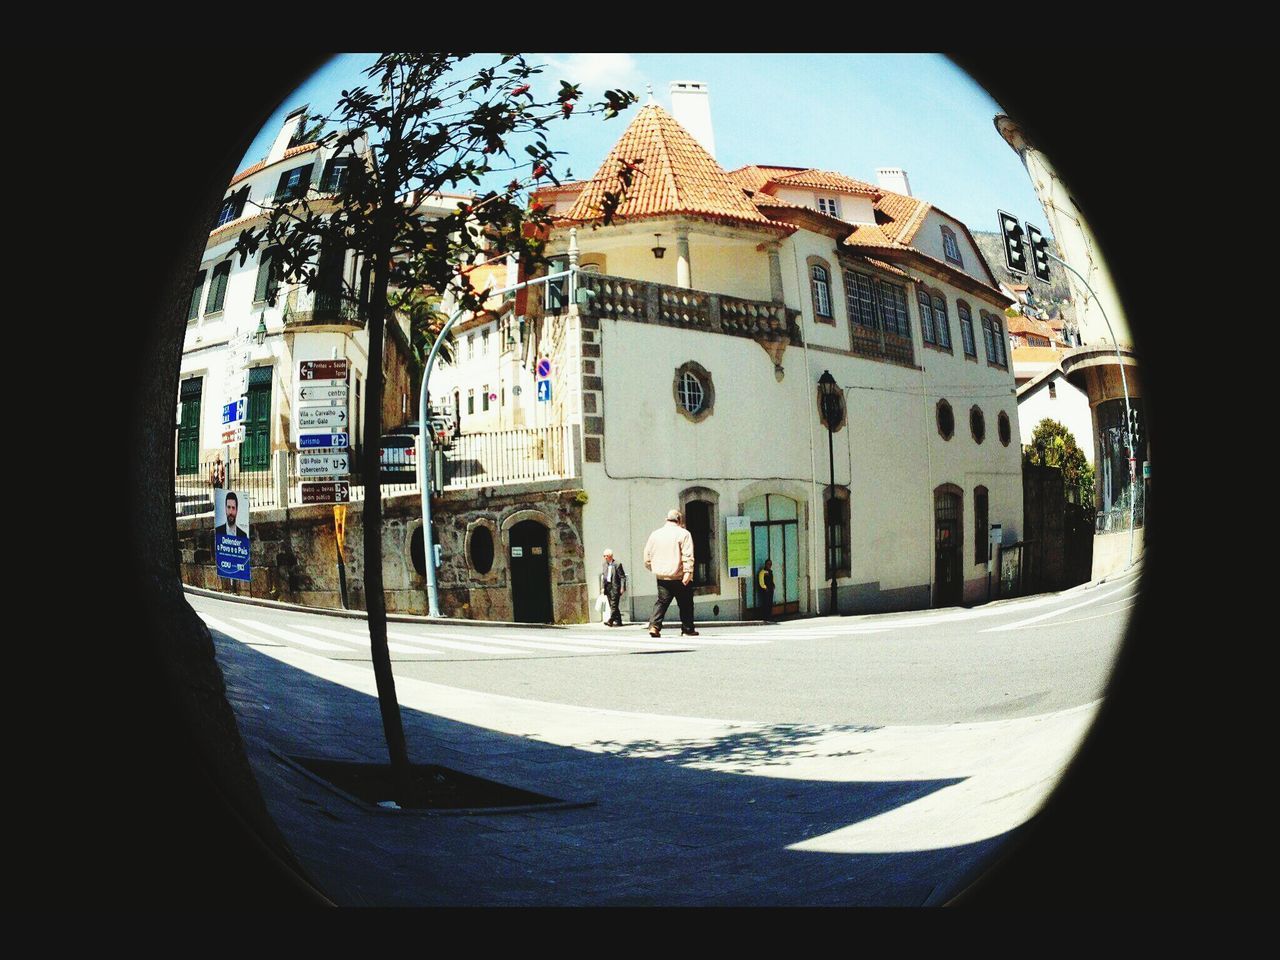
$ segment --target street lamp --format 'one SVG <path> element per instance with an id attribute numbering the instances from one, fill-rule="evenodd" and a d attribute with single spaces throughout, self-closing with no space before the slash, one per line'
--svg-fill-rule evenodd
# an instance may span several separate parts
<path id="1" fill-rule="evenodd" d="M 842 391 L 830 372 L 824 370 L 818 382 L 821 401 L 821 407 L 828 432 L 829 448 L 830 483 L 825 513 L 827 546 L 827 561 L 831 574 L 831 613 L 838 613 L 837 574 L 832 542 L 832 514 L 835 506 L 836 494 L 834 475 L 834 455 L 833 432 L 842 420 L 841 404 L 842 400 Z"/>
<path id="2" fill-rule="evenodd" d="M 265 324 L 265 310 L 260 314 L 259 323 L 255 332 L 255 338 L 257 345 L 262 346 L 268 334 L 267 328 Z"/>
<path id="3" fill-rule="evenodd" d="M 651 248 L 655 259 L 663 259 L 666 248 L 661 245 L 661 233 L 655 233 L 655 246 Z"/>

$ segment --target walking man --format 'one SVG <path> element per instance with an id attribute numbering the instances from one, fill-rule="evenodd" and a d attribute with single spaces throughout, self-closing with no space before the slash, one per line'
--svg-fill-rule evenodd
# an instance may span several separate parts
<path id="1" fill-rule="evenodd" d="M 600 576 L 600 590 L 608 600 L 610 613 L 606 622 L 607 626 L 623 626 L 619 606 L 620 598 L 625 592 L 627 583 L 625 570 L 622 563 L 615 561 L 612 549 L 606 548 L 603 553 L 603 564 Z"/>
<path id="2" fill-rule="evenodd" d="M 762 618 L 765 623 L 775 622 L 772 617 L 773 612 L 774 580 L 771 567 L 772 563 L 771 559 L 766 559 L 757 576 L 757 585 L 760 596 L 760 605 L 762 609 Z"/>
<path id="3" fill-rule="evenodd" d="M 659 637 L 663 620 L 673 598 L 677 601 L 681 622 L 681 635 L 686 636 L 698 636 L 693 624 L 692 582 L 694 566 L 694 554 L 692 536 L 684 527 L 681 512 L 673 509 L 668 512 L 665 524 L 650 535 L 644 550 L 644 567 L 652 571 L 657 579 L 658 596 L 648 626 L 650 637 Z"/>

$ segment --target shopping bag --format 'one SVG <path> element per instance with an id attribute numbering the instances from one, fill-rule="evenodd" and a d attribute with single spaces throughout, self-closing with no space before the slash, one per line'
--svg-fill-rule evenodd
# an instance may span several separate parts
<path id="1" fill-rule="evenodd" d="M 608 600 L 604 593 L 600 593 L 597 598 L 596 605 L 600 615 L 601 622 L 607 622 L 610 610 Z"/>

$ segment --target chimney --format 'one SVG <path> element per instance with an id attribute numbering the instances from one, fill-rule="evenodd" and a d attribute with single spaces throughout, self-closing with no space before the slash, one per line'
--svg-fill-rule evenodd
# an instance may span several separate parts
<path id="1" fill-rule="evenodd" d="M 269 165 L 283 158 L 284 154 L 293 138 L 300 133 L 306 120 L 306 112 L 309 105 L 305 104 L 291 111 L 286 117 L 279 132 L 264 162 Z"/>
<path id="2" fill-rule="evenodd" d="M 906 171 L 900 168 L 886 168 L 877 168 L 877 185 L 889 191 L 906 196 L 912 196 Z"/>
<path id="3" fill-rule="evenodd" d="M 673 118 L 686 129 L 710 155 L 715 158 L 714 138 L 709 103 L 709 92 L 707 84 L 703 82 L 681 81 L 671 81 L 670 90 Z"/>

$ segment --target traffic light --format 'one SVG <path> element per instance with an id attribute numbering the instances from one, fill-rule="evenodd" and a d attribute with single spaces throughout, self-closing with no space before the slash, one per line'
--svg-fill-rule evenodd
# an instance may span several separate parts
<path id="1" fill-rule="evenodd" d="M 1025 275 L 1027 271 L 1025 249 L 1022 229 L 1017 219 L 1008 213 L 998 210 L 1004 245 L 1005 262 L 1011 272 Z"/>
<path id="2" fill-rule="evenodd" d="M 1030 246 L 1033 272 L 1036 278 L 1046 283 L 1050 281 L 1048 247 L 1048 241 L 1038 228 L 1027 222 L 1026 227 L 1027 236 Z"/>

